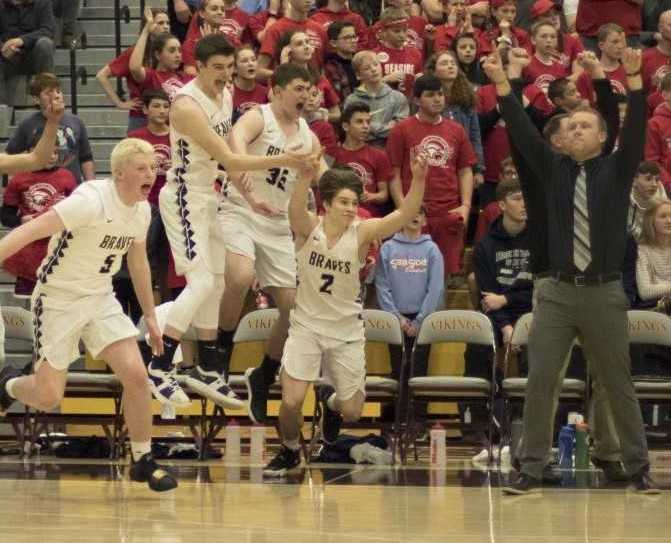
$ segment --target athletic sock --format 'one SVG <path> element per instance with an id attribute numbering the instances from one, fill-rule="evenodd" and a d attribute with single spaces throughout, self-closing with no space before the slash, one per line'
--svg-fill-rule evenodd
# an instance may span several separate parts
<path id="1" fill-rule="evenodd" d="M 16 399 L 16 397 L 14 393 L 13 392 L 13 387 L 16 382 L 19 378 L 15 377 L 8 380 L 5 385 L 5 389 L 7 393 L 11 398 Z"/>
<path id="2" fill-rule="evenodd" d="M 138 462 L 144 454 L 151 453 L 151 441 L 141 442 L 135 442 L 131 441 L 130 443 L 132 456 L 133 457 L 133 461 Z"/>
<path id="3" fill-rule="evenodd" d="M 219 328 L 218 331 L 217 344 L 218 348 L 222 350 L 226 350 L 230 349 L 233 343 L 233 338 L 235 333 L 235 329 L 230 331 Z"/>
<path id="4" fill-rule="evenodd" d="M 162 338 L 164 349 L 163 354 L 159 355 L 152 355 L 151 365 L 155 368 L 167 372 L 171 371 L 175 352 L 180 342 L 164 334 Z"/>
<path id="5" fill-rule="evenodd" d="M 222 373 L 223 371 L 223 365 L 219 358 L 217 348 L 217 340 L 197 340 L 198 349 L 199 365 L 204 371 Z"/>
<path id="6" fill-rule="evenodd" d="M 335 412 L 339 411 L 338 410 L 336 406 L 336 394 L 334 393 L 326 400 L 327 407 L 331 410 Z"/>
<path id="7" fill-rule="evenodd" d="M 260 367 L 262 368 L 265 384 L 268 386 L 272 385 L 275 381 L 277 373 L 281 365 L 280 361 L 273 358 L 268 355 L 265 355 Z"/>

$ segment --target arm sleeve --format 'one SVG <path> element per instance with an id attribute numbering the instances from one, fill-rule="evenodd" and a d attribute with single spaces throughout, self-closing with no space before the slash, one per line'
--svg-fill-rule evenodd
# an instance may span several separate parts
<path id="1" fill-rule="evenodd" d="M 418 327 L 420 327 L 425 317 L 437 310 L 443 292 L 444 278 L 444 263 L 442 255 L 436 244 L 433 244 L 429 259 L 429 273 L 427 289 L 419 311 L 414 320 Z"/>
<path id="2" fill-rule="evenodd" d="M 0 221 L 2 224 L 4 226 L 12 228 L 21 225 L 21 220 L 18 213 L 18 207 L 10 205 L 4 203 L 0 209 Z"/>
<path id="3" fill-rule="evenodd" d="M 495 267 L 491 265 L 493 264 L 482 240 L 477 244 L 473 253 L 473 262 L 476 281 L 481 292 L 491 292 L 498 293 L 501 289 L 497 281 L 496 276 Z M 501 329 L 505 325 L 510 323 L 510 319 L 504 307 L 503 309 L 489 313 L 489 315 L 497 329 Z"/>
<path id="4" fill-rule="evenodd" d="M 554 154 L 542 137 L 526 113 L 522 105 L 512 92 L 507 95 L 498 98 L 502 116 L 506 123 L 506 128 L 512 144 L 516 147 L 531 169 L 541 180 L 545 178 L 548 169 L 554 161 Z"/>
<path id="5" fill-rule="evenodd" d="M 659 280 L 653 283 L 650 271 L 651 267 L 648 253 L 643 247 L 639 247 L 638 257 L 636 263 L 636 279 L 639 295 L 642 300 L 648 300 L 660 297 L 671 293 L 671 282 Z"/>
<path id="6" fill-rule="evenodd" d="M 628 236 L 627 240 L 622 272 L 623 276 L 623 287 L 626 294 L 632 307 L 635 307 L 638 297 L 636 281 L 637 246 L 637 244 L 632 236 Z"/>
<path id="7" fill-rule="evenodd" d="M 618 138 L 620 125 L 619 110 L 617 101 L 612 89 L 612 85 L 608 79 L 594 79 L 592 82 L 596 96 L 596 103 L 597 109 L 604 119 L 607 127 L 608 136 L 603 149 L 602 154 L 607 155 L 611 154 Z"/>
<path id="8" fill-rule="evenodd" d="M 485 166 L 483 149 L 479 121 L 478 116 L 475 110 L 471 108 L 469 118 L 469 139 L 477 158 L 478 164 L 483 170 Z"/>
<path id="9" fill-rule="evenodd" d="M 43 37 L 54 39 L 55 22 L 51 2 L 43 1 L 38 1 L 33 3 L 36 14 L 36 22 L 35 29 L 27 33 L 20 36 L 24 43 L 25 49 L 32 49 L 38 40 Z"/>
<path id="10" fill-rule="evenodd" d="M 630 192 L 636 170 L 644 155 L 645 138 L 647 117 L 646 112 L 646 99 L 644 90 L 629 91 L 627 114 L 621 132 L 621 139 L 617 154 L 617 171 L 620 175 L 620 179 L 624 180 L 626 190 Z"/>
<path id="11" fill-rule="evenodd" d="M 375 271 L 375 283 L 377 299 L 381 309 L 392 313 L 400 317 L 400 313 L 394 301 L 388 274 L 388 268 L 389 264 L 387 247 L 383 244 Z"/>

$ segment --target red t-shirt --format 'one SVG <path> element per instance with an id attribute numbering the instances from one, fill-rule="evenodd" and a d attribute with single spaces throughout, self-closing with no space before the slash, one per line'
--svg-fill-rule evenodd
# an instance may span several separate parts
<path id="1" fill-rule="evenodd" d="M 323 98 L 321 106 L 327 109 L 339 105 L 341 101 L 339 96 L 333 87 L 329 79 L 322 75 L 317 83 L 317 87 L 322 93 Z"/>
<path id="2" fill-rule="evenodd" d="M 640 33 L 641 27 L 641 7 L 638 3 L 628 0 L 580 0 L 578 4 L 578 9 L 576 17 L 576 29 L 580 35 L 591 36 L 596 36 L 601 25 L 608 23 L 614 23 L 622 27 L 627 35 L 636 35 Z"/>
<path id="3" fill-rule="evenodd" d="M 343 20 L 352 23 L 356 31 L 358 39 L 358 50 L 364 50 L 368 48 L 368 28 L 365 21 L 361 15 L 348 9 L 338 12 L 332 11 L 326 8 L 321 8 L 308 19 L 322 26 L 325 33 L 332 22 Z M 328 51 L 333 51 L 329 44 Z"/>
<path id="4" fill-rule="evenodd" d="M 423 16 L 411 15 L 408 19 L 407 44 L 414 47 L 424 54 L 426 45 L 425 38 L 425 28 L 428 22 Z M 379 33 L 382 28 L 378 20 L 370 29 L 368 35 L 368 49 L 376 49 L 382 45 L 379 38 Z"/>
<path id="5" fill-rule="evenodd" d="M 259 33 L 264 29 L 267 22 L 270 17 L 270 14 L 268 10 L 263 10 L 251 15 L 248 22 L 248 26 L 251 36 L 257 45 L 260 45 L 260 41 L 258 38 Z"/>
<path id="6" fill-rule="evenodd" d="M 620 65 L 614 70 L 605 72 L 606 77 L 610 80 L 613 92 L 619 94 L 626 95 L 628 91 L 625 69 Z M 586 72 L 582 72 L 576 81 L 576 87 L 582 97 L 589 100 L 590 103 L 593 107 L 596 103 L 596 97 L 591 77 Z"/>
<path id="7" fill-rule="evenodd" d="M 333 150 L 338 145 L 338 139 L 332 124 L 327 121 L 321 120 L 316 120 L 309 123 L 309 127 L 316 136 L 325 152 L 327 155 L 331 155 Z"/>
<path id="8" fill-rule="evenodd" d="M 379 191 L 379 187 L 378 183 L 389 183 L 393 176 L 392 168 L 387 154 L 382 150 L 369 145 L 365 145 L 359 149 L 355 150 L 351 150 L 345 149 L 341 144 L 333 149 L 331 155 L 336 163 L 349 166 L 355 170 L 362 180 L 365 192 L 374 193 Z M 361 206 L 369 211 L 373 217 L 380 217 L 384 216 L 384 205 L 363 202 Z"/>
<path id="9" fill-rule="evenodd" d="M 424 61 L 423 54 L 416 48 L 408 45 L 401 49 L 395 49 L 381 45 L 372 50 L 377 54 L 377 57 L 383 68 L 383 75 L 399 72 L 406 74 L 404 79 L 396 89 L 411 97 L 416 74 L 422 73 Z"/>
<path id="10" fill-rule="evenodd" d="M 434 35 L 433 52 L 439 52 L 451 49 L 453 42 L 459 34 L 459 28 L 455 26 L 448 26 L 446 23 L 437 27 Z M 491 50 L 489 43 L 484 51 L 480 47 L 486 40 L 483 35 L 483 31 L 478 28 L 474 28 L 473 36 L 476 42 L 476 54 L 478 58 L 483 54 Z"/>
<path id="11" fill-rule="evenodd" d="M 523 70 L 523 76 L 527 83 L 535 85 L 546 93 L 548 89 L 549 84 L 553 81 L 560 78 L 567 77 L 570 73 L 570 69 L 567 69 L 561 62 L 553 61 L 547 64 L 535 55 L 531 57 L 531 63 Z"/>
<path id="12" fill-rule="evenodd" d="M 429 154 L 429 163 L 424 200 L 427 207 L 427 216 L 440 216 L 460 205 L 459 178 L 458 174 L 461 169 L 477 164 L 477 159 L 467 134 L 459 123 L 442 117 L 437 123 L 433 124 L 422 121 L 415 115 L 402 120 L 391 129 L 387 142 L 387 152 L 393 167 L 400 168 L 403 193 L 407 193 L 411 184 L 410 151 L 423 151 Z"/>
<path id="13" fill-rule="evenodd" d="M 124 51 L 116 58 L 108 64 L 110 71 L 113 76 L 126 78 L 130 99 L 141 99 L 141 92 L 139 86 L 135 80 L 131 77 L 129 65 L 130 59 L 134 48 L 130 47 Z M 129 115 L 132 117 L 144 118 L 144 114 L 141 106 L 140 108 L 130 110 Z"/>
<path id="14" fill-rule="evenodd" d="M 479 50 L 483 53 L 489 53 L 492 49 L 492 42 L 496 40 L 502 34 L 498 26 L 494 26 L 488 32 L 481 32 L 476 36 L 480 39 Z M 521 47 L 531 51 L 532 45 L 528 33 L 520 27 L 514 26 L 511 29 L 513 45 L 515 47 Z"/>
<path id="15" fill-rule="evenodd" d="M 158 207 L 158 196 L 161 189 L 165 183 L 167 173 L 171 166 L 171 147 L 169 134 L 162 135 L 158 135 L 150 131 L 147 126 L 133 131 L 128 134 L 129 137 L 139 138 L 148 142 L 153 146 L 156 158 L 157 174 L 156 180 L 152 188 L 148 197 L 148 201 L 153 205 Z"/>
<path id="16" fill-rule="evenodd" d="M 160 71 L 149 68 L 145 68 L 145 79 L 142 83 L 138 83 L 141 93 L 148 89 L 163 89 L 168 96 L 171 102 L 174 100 L 176 94 L 183 86 L 195 77 L 181 72 L 172 72 Z"/>
<path id="17" fill-rule="evenodd" d="M 297 21 L 283 17 L 267 29 L 264 39 L 259 52 L 268 56 L 273 60 L 269 66 L 271 68 L 273 67 L 276 54 L 276 46 L 282 35 L 287 32 L 293 30 L 299 30 L 306 33 L 315 50 L 313 58 L 320 67 L 323 63 L 326 47 L 328 43 L 328 39 L 326 33 L 320 24 L 310 20 L 302 21 Z"/>
<path id="18" fill-rule="evenodd" d="M 645 50 L 642 55 L 642 61 L 641 68 L 644 88 L 647 93 L 653 92 L 658 86 L 664 76 L 671 68 L 671 57 L 664 54 L 656 47 L 652 47 Z"/>
<path id="19" fill-rule="evenodd" d="M 33 215 L 41 215 L 55 204 L 70 195 L 77 188 L 77 182 L 70 170 L 63 168 L 58 168 L 51 170 L 44 170 L 33 172 L 20 173 L 13 176 L 4 191 L 3 204 L 17 208 L 20 216 Z M 36 272 L 47 253 L 49 237 L 36 240 L 3 261 L 2 267 L 16 277 L 21 277 L 31 280 L 36 280 Z"/>
<path id="20" fill-rule="evenodd" d="M 223 21 L 219 29 L 234 47 L 238 47 L 249 40 L 250 35 L 248 26 L 250 17 L 248 13 L 236 7 L 225 12 Z M 182 57 L 184 66 L 195 66 L 195 49 L 198 41 L 203 37 L 201 27 L 202 19 L 197 13 L 192 19 L 187 32 L 182 49 Z"/>
<path id="21" fill-rule="evenodd" d="M 257 83 L 253 89 L 248 91 L 240 88 L 234 84 L 233 87 L 233 116 L 236 120 L 238 118 L 247 111 L 258 105 L 268 103 L 268 88 L 261 84 Z"/>

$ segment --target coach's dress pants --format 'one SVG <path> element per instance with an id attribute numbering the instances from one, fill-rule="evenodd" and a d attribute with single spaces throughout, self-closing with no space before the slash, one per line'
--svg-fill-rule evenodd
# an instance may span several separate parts
<path id="1" fill-rule="evenodd" d="M 579 287 L 549 277 L 536 282 L 537 303 L 529 338 L 529 372 L 524 411 L 524 438 L 521 446 L 520 457 L 523 472 L 540 480 L 552 440 L 552 423 L 556 406 L 556 391 L 564 372 L 566 355 L 575 337 L 580 334 L 587 359 L 590 361 L 592 373 L 602 386 L 611 408 L 615 430 L 620 439 L 624 467 L 628 474 L 633 474 L 648 465 L 647 446 L 639 404 L 634 391 L 630 370 L 627 311 L 628 303 L 621 282 L 615 281 L 597 286 Z"/>

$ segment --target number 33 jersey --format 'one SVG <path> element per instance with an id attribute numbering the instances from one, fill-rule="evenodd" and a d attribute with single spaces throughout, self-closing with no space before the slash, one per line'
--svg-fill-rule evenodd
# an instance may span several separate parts
<path id="1" fill-rule="evenodd" d="M 312 132 L 303 117 L 298 119 L 298 129 L 291 137 L 287 138 L 277 121 L 270 104 L 263 104 L 258 108 L 263 117 L 264 127 L 260 135 L 247 146 L 247 154 L 255 156 L 273 156 L 281 154 L 288 150 L 300 153 L 308 153 L 312 151 L 313 139 Z M 287 217 L 288 205 L 293 189 L 297 171 L 287 168 L 272 168 L 268 170 L 253 171 L 248 173 L 252 180 L 255 196 L 260 200 L 270 204 L 284 212 L 281 221 L 288 221 Z M 242 207 L 249 208 L 247 201 L 242 197 L 233 184 L 229 182 L 225 192 L 231 203 Z"/>
<path id="2" fill-rule="evenodd" d="M 127 206 L 119 197 L 113 179 L 85 181 L 67 198 L 59 202 L 52 207 L 65 225 L 65 230 L 51 236 L 46 256 L 37 272 L 38 281 L 36 291 L 59 299 L 74 300 L 90 296 L 103 295 L 112 292 L 112 278 L 121 267 L 123 257 L 134 242 L 143 242 L 146 238 L 150 217 L 150 207 L 146 201 Z"/>
<path id="3" fill-rule="evenodd" d="M 298 283 L 293 319 L 305 327 L 325 336 L 345 341 L 354 341 L 362 339 L 364 334 L 363 322 L 360 316 L 362 311 L 361 288 L 359 274 L 360 266 L 358 240 L 358 221 L 349 226 L 334 246 L 329 249 L 322 219 L 296 254 Z"/>

